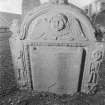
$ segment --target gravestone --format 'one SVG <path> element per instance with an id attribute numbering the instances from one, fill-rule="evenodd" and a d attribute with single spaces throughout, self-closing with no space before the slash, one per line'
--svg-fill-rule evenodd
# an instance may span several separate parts
<path id="1" fill-rule="evenodd" d="M 88 17 L 84 14 L 82 10 L 73 5 L 68 3 L 67 0 L 50 0 L 50 2 L 46 4 L 44 4 L 34 9 L 28 13 L 27 14 L 20 28 L 19 29 L 17 28 L 13 29 L 14 33 L 10 39 L 11 50 L 12 52 L 12 56 L 14 63 L 14 68 L 16 73 L 17 83 L 21 90 L 22 89 L 29 89 L 37 91 L 42 91 L 55 93 L 60 94 L 73 94 L 81 91 L 87 93 L 91 92 L 98 84 L 99 78 L 99 74 L 100 66 L 103 60 L 104 52 L 104 44 L 102 41 L 98 41 L 96 38 L 95 34 L 95 30 L 90 21 Z"/>

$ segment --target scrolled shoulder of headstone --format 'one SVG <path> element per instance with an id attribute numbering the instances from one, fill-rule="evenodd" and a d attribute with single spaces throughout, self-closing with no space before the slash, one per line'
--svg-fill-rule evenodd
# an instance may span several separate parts
<path id="1" fill-rule="evenodd" d="M 12 33 L 12 37 L 16 37 L 19 36 L 20 31 L 19 24 L 19 20 L 18 19 L 14 19 L 12 22 L 11 27 L 10 25 L 10 30 Z"/>

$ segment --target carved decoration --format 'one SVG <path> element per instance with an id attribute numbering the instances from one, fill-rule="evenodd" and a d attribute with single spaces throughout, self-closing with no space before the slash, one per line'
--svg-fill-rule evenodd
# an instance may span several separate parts
<path id="1" fill-rule="evenodd" d="M 53 12 L 49 10 L 53 10 L 55 7 L 55 11 L 56 11 L 58 7 L 57 6 L 59 5 L 53 5 L 45 4 L 47 5 L 42 5 L 39 7 L 34 9 L 28 13 L 23 22 L 21 26 L 20 33 L 20 39 L 24 40 L 25 39 L 28 37 L 28 33 L 30 26 L 34 20 L 35 20 L 42 15 L 47 14 L 51 12 L 53 13 Z M 93 26 L 92 26 L 90 21 L 89 20 L 80 9 L 78 9 L 74 6 L 70 4 L 69 5 L 65 4 L 66 6 L 66 8 L 63 8 L 65 7 L 61 5 L 59 9 L 60 11 L 60 9 L 63 10 L 61 13 L 65 12 L 64 13 L 68 11 L 68 13 L 73 13 L 71 12 L 75 11 L 72 15 L 76 18 L 84 25 L 85 29 L 87 29 L 87 37 L 89 40 L 93 40 L 95 41 L 96 39 L 94 35 L 95 30 L 94 30 Z"/>
<path id="2" fill-rule="evenodd" d="M 88 84 L 89 92 L 87 93 L 91 94 L 95 94 L 95 93 L 97 90 L 97 88 L 99 76 L 100 64 L 102 63 L 103 59 L 103 51 L 99 49 L 96 50 L 92 52 L 92 55 L 91 60 L 92 58 L 90 65 L 89 79 Z"/>
<path id="3" fill-rule="evenodd" d="M 27 71 L 25 65 L 25 61 L 24 54 L 22 50 L 20 50 L 19 54 L 21 55 L 17 56 L 17 66 L 18 64 L 17 71 L 17 78 L 19 82 L 19 85 L 21 86 L 19 86 L 21 89 L 26 88 L 28 88 L 28 76 Z"/>
<path id="4" fill-rule="evenodd" d="M 17 19 L 14 19 L 12 22 L 11 27 L 10 25 L 10 29 L 12 32 L 12 37 L 10 39 L 10 44 L 12 51 L 11 50 L 12 54 L 13 60 L 15 72 L 16 73 L 16 77 L 19 87 L 22 88 L 24 87 L 25 89 L 26 85 L 26 77 L 27 77 L 25 72 L 24 61 L 24 57 L 22 45 L 21 41 L 19 39 L 19 30 L 20 32 L 19 28 L 19 24 Z"/>
<path id="5" fill-rule="evenodd" d="M 32 88 L 32 82 L 31 78 L 32 80 L 31 74 L 31 70 L 30 57 L 29 49 L 29 45 L 25 44 L 27 45 L 24 45 L 24 50 L 25 54 L 24 52 L 25 60 L 24 58 L 26 67 L 25 70 L 27 83 L 27 88 L 31 90 Z"/>
<path id="6" fill-rule="evenodd" d="M 31 25 L 30 26 L 28 33 L 30 34 L 30 39 L 37 40 L 44 40 L 42 41 L 47 40 L 45 41 L 49 40 L 52 41 L 50 40 L 63 41 L 69 41 L 67 42 L 74 41 L 78 41 L 89 40 L 89 38 L 87 36 L 87 32 L 84 31 L 83 26 L 82 26 L 80 21 L 73 16 L 72 14 L 56 13 L 56 14 L 49 16 L 51 15 L 44 15 L 42 18 L 42 16 L 33 21 Z M 40 30 L 41 28 L 41 32 Z M 34 33 L 34 37 L 33 35 Z"/>
<path id="7" fill-rule="evenodd" d="M 50 19 L 49 23 L 50 22 L 52 29 L 53 27 L 56 31 L 60 31 L 63 30 L 66 26 L 68 20 L 66 16 L 63 14 L 58 14 L 54 16 Z"/>
<path id="8" fill-rule="evenodd" d="M 18 19 L 14 19 L 12 22 L 11 27 L 10 25 L 10 30 L 13 34 L 12 37 L 17 37 L 19 34 L 19 20 Z"/>
<path id="9" fill-rule="evenodd" d="M 14 36 L 12 36 L 9 41 L 10 41 L 10 45 L 12 54 L 12 57 L 14 68 L 16 75 L 17 82 L 18 86 L 22 89 L 23 88 L 27 88 L 27 84 L 28 86 L 27 81 L 27 72 L 25 68 L 26 68 L 25 65 L 24 50 L 23 52 L 22 42 L 20 41 L 18 36 L 12 37 Z"/>

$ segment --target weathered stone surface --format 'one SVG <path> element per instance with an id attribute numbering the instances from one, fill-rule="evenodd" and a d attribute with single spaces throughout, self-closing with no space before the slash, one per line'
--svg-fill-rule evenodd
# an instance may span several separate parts
<path id="1" fill-rule="evenodd" d="M 37 47 L 35 51 L 33 47 L 31 47 L 30 50 L 30 56 L 32 72 L 33 88 L 36 90 L 41 91 L 39 90 L 46 91 L 44 90 L 56 93 L 61 93 L 59 94 L 68 93 L 68 94 L 70 93 L 72 94 L 78 91 L 78 84 L 80 72 L 80 68 L 82 56 L 83 50 L 80 48 L 68 48 L 50 47 Z"/>

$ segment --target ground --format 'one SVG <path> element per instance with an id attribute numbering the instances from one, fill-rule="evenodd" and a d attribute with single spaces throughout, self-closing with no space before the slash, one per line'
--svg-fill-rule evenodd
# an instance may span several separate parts
<path id="1" fill-rule="evenodd" d="M 18 90 L 16 91 L 15 91 L 11 93 L 7 94 L 9 95 L 4 95 L 0 97 L 0 105 L 105 105 L 105 92 L 103 91 L 99 92 L 94 95 L 89 95 L 82 93 L 77 93 L 73 95 L 74 96 L 63 94 L 65 95 L 59 95 L 47 92 L 39 92 L 31 91 L 21 90 L 23 91 Z"/>

